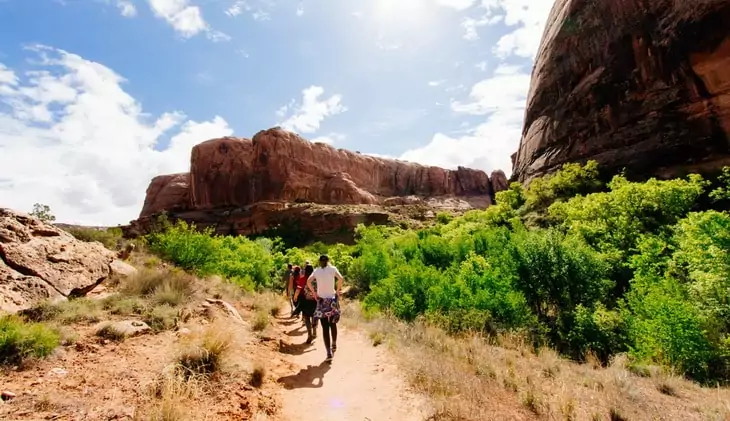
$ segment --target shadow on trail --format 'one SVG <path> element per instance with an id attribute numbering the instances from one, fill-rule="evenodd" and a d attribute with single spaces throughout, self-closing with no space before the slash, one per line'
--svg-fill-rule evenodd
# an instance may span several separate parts
<path id="1" fill-rule="evenodd" d="M 280 377 L 277 381 L 283 384 L 286 389 L 309 388 L 321 388 L 323 385 L 323 378 L 326 372 L 330 370 L 331 366 L 329 363 L 324 362 L 317 366 L 308 365 L 307 368 L 302 369 L 296 374 Z"/>
<path id="2" fill-rule="evenodd" d="M 292 355 L 302 355 L 306 353 L 314 351 L 313 345 L 304 343 L 300 344 L 290 344 L 280 341 L 279 346 L 279 352 L 282 353 Z"/>
<path id="3" fill-rule="evenodd" d="M 291 337 L 300 336 L 304 335 L 306 332 L 306 330 L 301 330 L 305 327 L 304 326 L 300 326 L 298 327 L 293 329 L 289 331 L 285 332 L 286 335 Z"/>

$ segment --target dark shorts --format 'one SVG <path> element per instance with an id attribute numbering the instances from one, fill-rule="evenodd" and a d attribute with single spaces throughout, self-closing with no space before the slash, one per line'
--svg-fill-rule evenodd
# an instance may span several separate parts
<path id="1" fill-rule="evenodd" d="M 311 300 L 304 298 L 300 298 L 298 306 L 301 310 L 303 315 L 307 317 L 313 317 L 317 307 L 317 303 L 315 300 Z"/>

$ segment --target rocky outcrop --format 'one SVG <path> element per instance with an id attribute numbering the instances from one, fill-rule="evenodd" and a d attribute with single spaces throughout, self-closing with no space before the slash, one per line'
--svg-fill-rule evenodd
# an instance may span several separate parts
<path id="1" fill-rule="evenodd" d="M 604 171 L 612 173 L 625 168 L 628 175 L 670 177 L 689 171 L 709 171 L 730 163 L 730 0 L 596 0 L 589 2 L 578 0 L 556 0 L 548 20 L 533 71 L 520 147 L 513 159 L 513 177 L 523 182 L 553 171 L 566 162 L 596 160 Z"/>
<path id="2" fill-rule="evenodd" d="M 185 209 L 189 207 L 190 197 L 189 198 L 190 186 L 190 173 L 180 173 L 182 174 L 163 175 L 153 178 L 146 192 L 146 199 L 141 214 L 144 215 L 150 215 L 165 210 L 170 210 Z"/>
<path id="3" fill-rule="evenodd" d="M 450 170 L 396 160 L 379 158 L 334 148 L 326 144 L 310 142 L 293 133 L 277 128 L 258 132 L 251 140 L 228 137 L 206 141 L 192 148 L 190 173 L 155 177 L 150 184 L 140 218 L 125 230 L 128 236 L 145 231 L 154 215 L 165 211 L 172 217 L 194 222 L 199 226 L 212 226 L 219 233 L 248 235 L 295 224 L 319 237 L 328 233 L 352 230 L 358 223 L 387 223 L 394 208 L 401 206 L 429 206 L 429 200 L 436 198 L 438 203 L 449 204 L 452 198 L 459 198 L 458 208 L 467 202 L 467 208 L 489 206 L 494 190 L 503 188 L 506 178 L 502 172 L 495 172 L 497 180 L 491 180 L 483 171 L 461 168 Z"/>
<path id="4" fill-rule="evenodd" d="M 426 197 L 447 195 L 464 196 L 488 195 L 490 191 L 489 177 L 482 171 L 460 168 L 456 171 L 358 154 L 321 143 L 313 143 L 279 128 L 258 132 L 252 140 L 229 137 L 210 140 L 197 145 L 191 151 L 191 173 L 155 177 L 150 185 L 140 217 L 148 216 L 163 210 L 179 209 L 196 210 L 226 207 L 242 207 L 261 202 L 274 201 L 294 203 L 345 204 L 377 204 L 384 198 L 413 195 Z"/>
<path id="5" fill-rule="evenodd" d="M 71 295 L 84 295 L 112 274 L 114 270 L 115 255 L 98 243 L 88 243 L 77 240 L 70 234 L 50 224 L 44 223 L 37 219 L 0 207 L 0 311 L 15 312 L 26 309 L 43 300 L 62 300 Z"/>

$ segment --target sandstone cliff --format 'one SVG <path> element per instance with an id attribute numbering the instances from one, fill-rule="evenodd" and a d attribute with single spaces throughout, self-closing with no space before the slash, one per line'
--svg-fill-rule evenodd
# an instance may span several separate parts
<path id="1" fill-rule="evenodd" d="M 428 217 L 428 209 L 455 209 L 462 210 L 491 205 L 494 191 L 506 188 L 506 178 L 501 171 L 494 172 L 491 180 L 483 171 L 461 168 L 450 170 L 395 160 L 372 157 L 308 141 L 279 127 L 257 133 L 251 140 L 230 137 L 208 140 L 192 148 L 190 173 L 158 176 L 149 185 L 140 218 L 127 229 L 128 235 L 144 230 L 153 216 L 165 211 L 173 217 L 195 222 L 201 226 L 214 226 L 217 232 L 229 234 L 256 234 L 286 224 L 304 226 L 318 235 L 350 230 L 359 223 L 386 223 L 391 219 L 386 209 L 402 211 L 403 206 L 418 207 L 423 218 Z M 340 206 L 335 209 L 312 204 Z"/>
<path id="2" fill-rule="evenodd" d="M 26 215 L 14 212 L 10 209 L 0 208 L 0 312 L 14 312 L 26 309 L 44 300 L 62 300 L 71 295 L 84 295 L 114 273 L 120 273 L 128 269 L 127 265 L 116 260 L 115 254 L 105 248 L 99 243 L 88 243 L 77 240 L 70 234 L 52 225 Z"/>
<path id="3" fill-rule="evenodd" d="M 627 174 L 673 176 L 685 171 L 707 171 L 730 163 L 730 0 L 556 0 L 548 20 L 533 71 L 520 147 L 513 159 L 513 176 L 521 182 L 555 170 L 566 162 L 596 160 L 605 171 L 614 172 L 626 168 Z"/>

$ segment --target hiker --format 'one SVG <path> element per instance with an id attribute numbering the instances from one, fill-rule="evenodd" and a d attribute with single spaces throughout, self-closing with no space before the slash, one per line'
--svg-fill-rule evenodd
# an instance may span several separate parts
<path id="1" fill-rule="evenodd" d="M 293 281 L 295 290 L 293 296 L 294 309 L 292 313 L 292 317 L 298 317 L 302 311 L 301 304 L 302 303 L 304 290 L 306 286 L 306 282 L 308 275 L 298 266 L 294 266 Z"/>
<path id="2" fill-rule="evenodd" d="M 304 281 L 301 287 L 300 297 L 296 311 L 301 311 L 308 334 L 306 342 L 307 344 L 311 344 L 317 336 L 317 328 L 316 321 L 314 318 L 314 314 L 316 310 L 317 303 L 313 289 L 307 288 L 307 281 L 315 270 L 311 265 L 306 265 L 304 271 Z"/>
<path id="3" fill-rule="evenodd" d="M 293 276 L 292 278 L 293 270 L 293 266 L 291 263 L 287 263 L 287 268 L 283 276 L 283 280 L 285 284 L 284 289 L 285 287 L 285 293 L 290 305 L 290 313 L 293 313 L 294 309 L 294 305 L 292 300 L 293 290 Z"/>
<path id="4" fill-rule="evenodd" d="M 342 276 L 336 267 L 329 265 L 329 259 L 327 255 L 321 255 L 319 259 L 319 267 L 307 278 L 307 286 L 314 294 L 317 304 L 314 315 L 315 321 L 319 319 L 322 325 L 323 337 L 327 355 L 326 361 L 331 361 L 337 348 L 337 324 L 340 317 L 339 298 L 344 280 Z M 316 287 L 312 286 L 312 282 L 316 280 Z"/>

